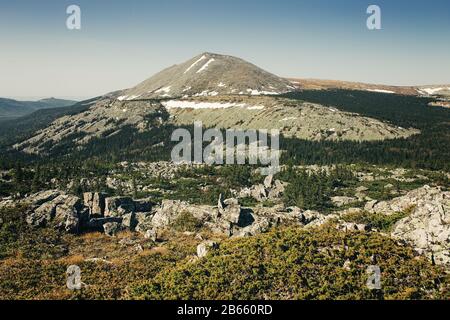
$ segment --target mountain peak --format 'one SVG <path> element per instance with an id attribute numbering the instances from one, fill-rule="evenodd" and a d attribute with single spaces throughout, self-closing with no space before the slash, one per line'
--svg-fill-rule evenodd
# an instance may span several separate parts
<path id="1" fill-rule="evenodd" d="M 180 64 L 175 65 L 160 72 L 133 88 L 121 92 L 119 100 L 139 100 L 153 98 L 176 98 L 194 96 L 240 95 L 276 95 L 295 90 L 295 87 L 287 80 L 270 73 L 242 59 L 231 56 L 208 52 L 204 52 Z"/>

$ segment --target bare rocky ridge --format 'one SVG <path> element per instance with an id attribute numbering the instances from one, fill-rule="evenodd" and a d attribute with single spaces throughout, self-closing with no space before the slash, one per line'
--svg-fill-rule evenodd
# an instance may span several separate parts
<path id="1" fill-rule="evenodd" d="M 204 98 L 200 100 L 174 100 L 163 102 L 171 115 L 171 121 L 176 124 L 183 125 L 191 125 L 196 121 L 201 121 L 204 127 L 247 129 L 263 128 L 268 130 L 277 129 L 285 136 L 317 141 L 328 140 L 372 141 L 405 137 L 420 133 L 416 129 L 395 127 L 389 124 L 353 113 L 343 112 L 335 108 L 309 103 L 303 103 L 286 99 L 267 97 L 234 97 L 231 101 L 220 98 Z"/>

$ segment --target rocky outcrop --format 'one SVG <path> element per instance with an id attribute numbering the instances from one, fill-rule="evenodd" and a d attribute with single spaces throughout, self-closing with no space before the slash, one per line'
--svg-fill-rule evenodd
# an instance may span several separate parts
<path id="1" fill-rule="evenodd" d="M 210 219 L 215 216 L 217 210 L 210 206 L 192 205 L 188 203 L 182 201 L 176 200 L 163 200 L 160 207 L 155 209 L 155 213 L 151 221 L 151 223 L 154 228 L 161 229 L 169 227 L 182 213 L 188 213 L 197 219 L 201 221 L 206 221 Z"/>
<path id="2" fill-rule="evenodd" d="M 83 200 L 73 195 L 69 195 L 61 191 L 55 190 L 49 190 L 34 194 L 23 200 L 30 208 L 27 214 L 26 219 L 27 223 L 35 227 L 44 227 L 48 226 L 57 228 L 72 233 L 77 233 L 90 230 L 103 231 L 109 235 L 113 235 L 119 230 L 143 230 L 143 233 L 151 227 L 151 220 L 154 214 L 151 210 L 153 205 L 151 199 L 144 199 L 134 200 L 128 197 L 106 197 L 106 194 L 89 192 L 83 194 Z"/>
<path id="3" fill-rule="evenodd" d="M 353 203 L 359 200 L 355 199 L 357 198 L 342 196 L 336 196 L 331 198 L 332 203 L 337 207 L 342 207 Z"/>
<path id="4" fill-rule="evenodd" d="M 283 182 L 279 180 L 274 180 L 273 175 L 268 175 L 265 179 L 263 184 L 254 185 L 250 188 L 245 188 L 240 191 L 237 198 L 245 198 L 249 197 L 254 199 L 259 202 L 278 199 L 282 196 L 285 190 L 287 183 Z"/>
<path id="5" fill-rule="evenodd" d="M 225 200 L 224 201 L 221 194 L 218 201 L 218 218 L 226 221 L 231 223 L 232 224 L 238 225 L 241 219 L 242 208 L 241 207 L 237 199 L 233 198 Z"/>
<path id="6" fill-rule="evenodd" d="M 88 192 L 83 194 L 84 205 L 89 208 L 90 217 L 91 216 L 103 216 L 105 211 L 105 201 L 106 195 L 102 193 L 94 192 L 96 193 L 90 192 Z"/>
<path id="7" fill-rule="evenodd" d="M 435 203 L 436 199 L 440 199 L 443 195 L 443 193 L 440 188 L 432 188 L 428 186 L 423 187 L 410 192 L 404 196 L 398 197 L 390 201 L 370 201 L 366 204 L 365 209 L 366 211 L 386 214 L 387 215 L 391 215 L 395 213 L 401 212 L 408 211 L 412 209 L 416 206 L 421 206 L 427 203 Z"/>
<path id="8" fill-rule="evenodd" d="M 62 194 L 62 192 L 57 190 L 48 190 L 46 191 L 39 192 L 37 193 L 32 195 L 27 198 L 26 198 L 24 202 L 26 202 L 33 206 L 39 206 L 54 199 L 60 195 Z"/>
<path id="9" fill-rule="evenodd" d="M 403 240 L 411 245 L 419 252 L 425 254 L 437 264 L 450 266 L 450 192 L 444 191 L 437 187 L 424 186 L 424 187 L 414 190 L 404 196 L 396 198 L 390 201 L 385 201 L 377 203 L 371 202 L 366 205 L 366 209 L 372 212 L 381 213 L 389 215 L 395 212 L 400 212 L 409 211 L 408 216 L 401 220 L 396 224 L 392 233 L 393 237 Z"/>
<path id="10" fill-rule="evenodd" d="M 293 212 L 298 212 L 300 221 L 305 227 L 305 228 L 309 228 L 318 227 L 324 224 L 334 220 L 339 220 L 340 216 L 336 214 L 327 214 L 329 215 L 322 214 L 316 211 L 310 210 L 302 211 L 298 208 L 295 207 L 291 209 L 295 211 Z"/>
<path id="11" fill-rule="evenodd" d="M 135 205 L 133 199 L 129 197 L 110 197 L 105 199 L 105 210 L 104 215 L 107 217 L 121 217 L 125 215 L 126 214 L 131 213 L 135 211 Z"/>
<path id="12" fill-rule="evenodd" d="M 38 193 L 31 196 L 23 201 L 30 206 L 29 212 L 27 213 L 26 220 L 27 223 L 35 227 L 53 226 L 53 227 L 72 233 L 78 233 L 88 217 L 88 211 L 79 197 L 68 195 L 60 191 L 51 190 Z"/>
<path id="13" fill-rule="evenodd" d="M 268 232 L 273 225 L 273 221 L 271 221 L 271 219 L 264 217 L 258 217 L 255 221 L 246 227 L 245 227 L 241 229 L 237 230 L 235 234 L 232 235 L 235 237 L 248 237 L 257 235 L 263 233 Z"/>

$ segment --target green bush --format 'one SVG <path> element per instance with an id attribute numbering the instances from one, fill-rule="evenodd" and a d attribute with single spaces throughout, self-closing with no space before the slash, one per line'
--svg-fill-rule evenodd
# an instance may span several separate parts
<path id="1" fill-rule="evenodd" d="M 172 229 L 179 232 L 197 232 L 201 229 L 203 225 L 202 221 L 196 218 L 190 213 L 186 212 L 183 212 L 172 222 L 171 227 Z"/>
<path id="2" fill-rule="evenodd" d="M 380 213 L 371 213 L 365 212 L 351 213 L 343 217 L 344 220 L 348 222 L 353 222 L 358 223 L 365 224 L 372 228 L 387 232 L 392 231 L 392 229 L 396 223 L 410 214 L 410 210 L 403 212 L 395 213 L 391 215 L 388 215 Z"/>

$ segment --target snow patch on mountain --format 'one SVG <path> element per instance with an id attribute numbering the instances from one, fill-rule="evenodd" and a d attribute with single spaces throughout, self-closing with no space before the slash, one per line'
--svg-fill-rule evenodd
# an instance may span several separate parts
<path id="1" fill-rule="evenodd" d="M 253 89 L 247 89 L 247 93 L 251 93 L 250 94 L 255 96 L 260 95 L 280 95 L 280 93 L 279 92 L 267 91 L 261 91 Z M 242 94 L 246 94 L 243 92 L 239 93 Z"/>
<path id="2" fill-rule="evenodd" d="M 431 87 L 429 88 L 420 88 L 418 91 L 423 94 L 433 95 L 441 93 L 443 91 L 450 91 L 450 87 Z"/>
<path id="3" fill-rule="evenodd" d="M 160 93 L 164 92 L 166 94 L 170 92 L 171 90 L 171 86 L 166 86 L 168 87 L 164 87 L 154 92 L 156 93 Z"/>
<path id="4" fill-rule="evenodd" d="M 241 104 L 233 103 L 211 102 L 203 102 L 189 101 L 173 100 L 162 102 L 162 105 L 168 109 L 223 109 L 235 107 L 245 107 L 246 105 L 242 103 Z"/>
<path id="5" fill-rule="evenodd" d="M 380 93 L 393 94 L 396 92 L 388 90 L 376 89 L 366 89 L 366 91 Z"/>
<path id="6" fill-rule="evenodd" d="M 202 56 L 186 69 L 184 73 L 185 74 L 187 73 L 199 63 L 203 60 L 207 58 L 205 57 L 207 56 L 203 55 Z"/>
<path id="7" fill-rule="evenodd" d="M 201 67 L 203 68 L 200 68 L 197 72 L 197 73 L 201 73 L 202 71 L 206 70 L 211 63 L 215 61 L 215 60 L 216 59 L 212 58 Z"/>
<path id="8" fill-rule="evenodd" d="M 245 103 L 225 102 L 205 102 L 193 101 L 175 100 L 163 101 L 162 104 L 166 109 L 226 109 L 236 107 L 245 108 L 248 110 L 262 110 L 266 107 L 262 105 L 250 105 Z"/>

